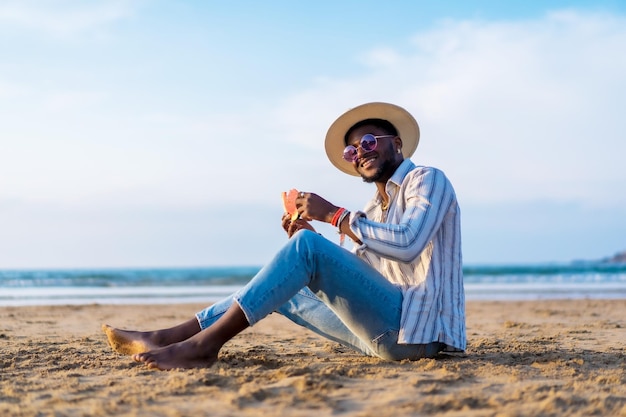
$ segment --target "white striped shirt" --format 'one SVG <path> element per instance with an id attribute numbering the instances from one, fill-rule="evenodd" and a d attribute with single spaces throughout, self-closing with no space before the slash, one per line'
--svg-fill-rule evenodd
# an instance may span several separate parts
<path id="1" fill-rule="evenodd" d="M 466 350 L 465 302 L 462 267 L 460 212 L 453 186 L 443 172 L 435 168 L 415 165 L 409 159 L 405 159 L 386 184 L 386 191 L 391 200 L 386 211 L 382 209 L 379 191 L 363 210 L 350 214 L 350 227 L 363 244 L 355 248 L 355 252 L 382 273 L 388 280 L 402 288 L 403 298 L 399 338 L 398 343 L 421 344 L 439 341 L 446 344 L 450 350 Z"/>

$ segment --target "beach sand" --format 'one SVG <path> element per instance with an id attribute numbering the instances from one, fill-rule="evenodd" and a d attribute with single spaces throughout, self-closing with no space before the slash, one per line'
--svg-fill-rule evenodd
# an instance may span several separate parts
<path id="1" fill-rule="evenodd" d="M 153 371 L 111 350 L 100 327 L 103 322 L 119 327 L 146 330 L 174 325 L 191 317 L 202 306 L 193 304 L 180 305 L 11 307 L 0 308 L 0 415 L 5 416 L 286 416 L 405 416 L 409 415 L 476 416 L 626 416 L 626 300 L 565 300 L 551 301 L 467 302 L 468 349 L 464 354 L 444 355 L 436 359 L 392 363 L 362 356 L 323 339 L 275 314 L 244 332 L 224 347 L 217 364 L 208 369 Z"/>

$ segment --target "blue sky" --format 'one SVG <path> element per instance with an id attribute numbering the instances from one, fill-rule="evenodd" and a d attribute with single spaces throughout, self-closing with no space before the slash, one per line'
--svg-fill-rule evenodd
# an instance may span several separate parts
<path id="1" fill-rule="evenodd" d="M 327 128 L 344 110 L 367 101 L 389 101 L 407 108 L 418 120 L 423 135 L 413 162 L 443 168 L 455 185 L 463 213 L 464 256 L 466 264 L 562 262 L 601 258 L 626 249 L 625 132 L 626 79 L 626 4 L 622 1 L 461 1 L 225 2 L 203 1 L 0 1 L 0 268 L 263 265 L 287 239 L 280 227 L 280 192 L 294 187 L 319 194 L 338 205 L 358 210 L 373 193 L 373 187 L 336 171 L 324 156 L 323 140 Z M 318 230 L 336 241 L 337 235 L 324 224 Z"/>

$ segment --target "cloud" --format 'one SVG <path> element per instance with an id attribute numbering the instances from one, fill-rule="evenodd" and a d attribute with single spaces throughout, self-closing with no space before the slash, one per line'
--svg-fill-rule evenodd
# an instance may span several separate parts
<path id="1" fill-rule="evenodd" d="M 552 12 L 538 19 L 502 21 L 445 20 L 430 29 L 417 31 L 412 38 L 364 49 L 347 61 L 362 63 L 347 77 L 319 76 L 307 88 L 278 90 L 276 95 L 255 96 L 254 90 L 239 96 L 228 85 L 222 90 L 205 87 L 205 78 L 185 85 L 171 81 L 182 76 L 174 70 L 151 74 L 141 70 L 160 39 L 134 61 L 111 53 L 120 50 L 121 38 L 101 49 L 86 41 L 57 60 L 56 50 L 47 42 L 29 51 L 34 60 L 8 59 L 0 79 L 0 108 L 4 117 L 0 122 L 0 229 L 8 236 L 0 263 L 7 265 L 113 265 L 162 263 L 263 262 L 285 238 L 279 226 L 281 191 L 294 187 L 319 193 L 334 203 L 358 209 L 373 192 L 373 187 L 336 171 L 327 160 L 321 144 L 328 127 L 344 110 L 366 101 L 390 101 L 407 107 L 421 123 L 422 139 L 413 161 L 442 167 L 454 183 L 464 211 L 464 242 L 468 261 L 526 261 L 589 256 L 589 242 L 594 242 L 595 258 L 615 252 L 623 239 L 626 172 L 622 159 L 625 152 L 623 109 L 626 104 L 626 19 L 622 16 L 571 11 Z M 18 40 L 43 35 L 79 41 L 110 30 L 110 25 L 133 14 L 137 2 L 15 2 L 0 3 L 0 31 L 21 31 Z M 83 58 L 91 52 L 101 58 L 94 65 L 74 66 L 74 57 Z M 329 228 L 328 238 L 336 240 L 336 233 Z M 103 62 L 115 62 L 115 66 L 98 67 Z M 221 78 L 217 68 L 209 77 Z"/>
<path id="2" fill-rule="evenodd" d="M 18 179 L 9 184 L 15 195 L 26 189 L 35 195 L 70 201 L 78 188 L 96 196 L 102 189 L 115 190 L 122 182 L 143 188 L 154 177 L 163 192 L 187 197 L 196 191 L 188 185 L 194 178 L 208 181 L 232 163 L 226 158 L 205 162 L 208 155 L 231 154 L 248 170 L 263 170 L 265 181 L 286 184 L 294 171 L 310 187 L 324 186 L 335 175 L 320 144 L 327 128 L 337 115 L 360 102 L 379 100 L 400 103 L 416 115 L 422 130 L 422 140 L 414 161 L 442 167 L 453 180 L 464 201 L 475 203 L 548 200 L 575 201 L 590 205 L 625 204 L 626 196 L 614 190 L 626 181 L 626 171 L 621 160 L 624 151 L 622 111 L 626 104 L 626 18 L 614 15 L 560 10 L 537 19 L 514 21 L 444 20 L 430 30 L 417 32 L 408 44 L 378 45 L 359 54 L 364 68 L 357 68 L 358 75 L 348 78 L 318 78 L 311 86 L 286 97 L 277 107 L 263 106 L 252 98 L 229 114 L 228 108 L 183 114 L 166 107 L 139 107 L 140 101 L 125 109 L 121 90 L 106 91 L 96 85 L 83 84 L 84 90 L 46 85 L 43 90 L 17 82 L 0 84 L 0 97 L 14 99 L 8 112 L 17 116 L 5 122 L 4 133 L 13 136 L 16 155 L 2 157 L 5 173 L 21 172 L 30 183 Z M 57 24 L 72 32 L 101 25 L 131 13 L 126 2 L 11 2 L 0 5 L 0 19 L 51 29 Z M 43 151 L 41 161 L 29 159 L 43 168 L 50 165 L 46 158 L 55 157 L 55 171 L 43 176 L 15 166 L 34 144 Z M 239 201 L 224 183 L 220 191 L 226 201 Z M 261 200 L 266 188 L 256 182 L 250 193 Z M 245 179 L 245 174 L 237 172 L 234 178 Z M 119 175 L 108 174 L 113 165 Z"/>
<path id="3" fill-rule="evenodd" d="M 4 82 L 0 79 L 0 99 L 5 100 L 12 100 L 23 96 L 26 92 L 24 87 L 17 85 L 13 83 Z"/>
<path id="4" fill-rule="evenodd" d="M 444 20 L 430 30 L 417 32 L 408 45 L 378 45 L 359 54 L 363 66 L 353 78 L 319 78 L 308 88 L 293 93 L 274 108 L 248 99 L 240 107 L 181 114 L 170 108 L 134 107 L 131 114 L 113 107 L 122 99 L 120 91 L 50 89 L 40 92 L 31 87 L 28 99 L 44 103 L 19 121 L 6 123 L 19 144 L 12 144 L 19 152 L 3 163 L 6 176 L 19 171 L 21 178 L 5 185 L 14 196 L 29 190 L 32 197 L 69 201 L 108 195 L 119 189 L 136 197 L 140 189 L 166 200 L 205 202 L 206 196 L 196 191 L 195 181 L 210 182 L 221 173 L 231 171 L 231 181 L 250 183 L 248 198 L 269 203 L 268 183 L 282 188 L 297 186 L 328 190 L 330 194 L 353 184 L 355 179 L 339 177 L 327 161 L 321 144 L 327 128 L 340 113 L 362 102 L 378 100 L 400 103 L 417 116 L 423 136 L 414 161 L 441 167 L 451 177 L 463 202 L 474 204 L 547 200 L 574 201 L 589 206 L 625 205 L 626 195 L 614 192 L 626 181 L 626 171 L 621 160 L 626 150 L 621 109 L 626 108 L 626 19 L 621 16 L 562 11 L 531 20 L 511 21 Z M 29 158 L 35 167 L 51 166 L 45 159 L 53 157 L 57 164 L 45 175 L 18 167 L 20 156 L 28 157 L 35 137 L 48 139 L 40 148 L 41 160 Z M 238 202 L 242 198 L 227 181 L 214 185 L 223 202 Z M 23 93 L 5 83 L 4 96 Z M 354 204 L 361 203 L 364 194 L 354 196 Z M 29 118 L 39 123 L 23 127 Z M 232 172 L 233 162 L 243 168 Z M 291 183 L 297 175 L 299 185 Z"/>
<path id="5" fill-rule="evenodd" d="M 45 105 L 48 110 L 54 112 L 68 112 L 75 111 L 86 106 L 93 106 L 102 102 L 107 96 L 107 94 L 100 92 L 68 91 L 54 93 L 49 96 Z"/>
<path id="6" fill-rule="evenodd" d="M 0 23 L 17 28 L 21 28 L 59 37 L 66 37 L 99 29 L 111 23 L 130 16 L 133 12 L 133 7 L 137 4 L 126 0 L 93 1 L 57 0 L 43 2 L 34 0 L 16 0 L 14 1 L 5 1 L 0 4 Z"/>
<path id="7" fill-rule="evenodd" d="M 626 195 L 615 195 L 615 185 L 626 183 L 626 170 L 621 160 L 626 152 L 626 142 L 622 140 L 624 127 L 622 112 L 626 105 L 626 20 L 623 16 L 562 11 L 548 14 L 537 20 L 485 22 L 479 21 L 442 21 L 436 28 L 414 35 L 412 51 L 380 47 L 364 53 L 363 62 L 375 62 L 367 72 L 350 79 L 323 79 L 308 89 L 286 99 L 282 111 L 289 119 L 294 131 L 308 125 L 310 131 L 321 132 L 338 114 L 361 102 L 379 100 L 400 103 L 415 115 L 422 128 L 422 142 L 414 159 L 418 162 L 440 165 L 454 179 L 460 194 L 469 202 L 528 201 L 542 199 L 581 201 L 591 205 L 626 203 Z M 310 144 L 311 137 L 292 133 L 286 137 Z M 318 116 L 319 123 L 311 121 L 311 114 Z"/>

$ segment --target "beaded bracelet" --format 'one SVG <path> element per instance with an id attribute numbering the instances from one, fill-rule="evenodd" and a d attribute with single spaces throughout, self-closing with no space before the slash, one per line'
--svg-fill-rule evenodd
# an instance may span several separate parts
<path id="1" fill-rule="evenodd" d="M 332 218 L 330 224 L 335 227 L 337 226 L 337 222 L 342 213 L 345 212 L 345 208 L 339 208 L 335 213 Z"/>
<path id="2" fill-rule="evenodd" d="M 349 216 L 350 212 L 346 210 L 344 210 L 339 217 L 336 223 L 336 227 L 339 229 L 339 233 L 341 233 L 341 225 L 344 219 L 348 216 Z"/>
<path id="3" fill-rule="evenodd" d="M 341 230 L 341 225 L 343 221 L 346 217 L 350 215 L 350 211 L 344 210 L 339 217 L 337 221 L 336 226 L 338 228 L 338 232 L 340 236 L 339 241 L 339 245 L 343 247 L 345 240 L 345 235 Z"/>

